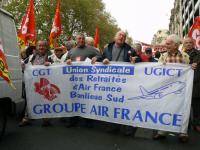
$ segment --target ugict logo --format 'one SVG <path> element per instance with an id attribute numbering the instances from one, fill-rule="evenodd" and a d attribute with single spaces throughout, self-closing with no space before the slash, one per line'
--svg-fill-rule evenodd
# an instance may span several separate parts
<path id="1" fill-rule="evenodd" d="M 40 78 L 40 81 L 39 82 L 35 82 L 34 84 L 35 88 L 35 92 L 41 94 L 39 95 L 43 95 L 43 97 L 49 101 L 53 101 L 56 97 L 57 99 L 57 95 L 61 93 L 59 88 L 55 84 L 51 84 L 48 80 L 44 78 Z"/>

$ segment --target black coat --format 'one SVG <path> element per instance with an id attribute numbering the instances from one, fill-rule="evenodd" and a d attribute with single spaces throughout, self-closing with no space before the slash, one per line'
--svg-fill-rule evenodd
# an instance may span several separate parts
<path id="1" fill-rule="evenodd" d="M 200 51 L 195 49 L 190 50 L 185 52 L 189 55 L 190 60 L 190 64 L 195 63 L 197 63 L 197 69 L 194 70 L 194 77 L 193 88 L 193 92 L 192 97 L 195 98 L 200 98 Z"/>

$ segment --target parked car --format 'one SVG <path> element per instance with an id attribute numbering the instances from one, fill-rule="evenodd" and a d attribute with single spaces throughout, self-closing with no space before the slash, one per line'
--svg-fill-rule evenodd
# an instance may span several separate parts
<path id="1" fill-rule="evenodd" d="M 0 137 L 4 134 L 6 126 L 6 118 L 7 114 L 19 114 L 23 109 L 24 105 L 24 101 L 22 98 L 22 71 L 20 61 L 19 53 L 19 49 L 17 39 L 17 34 L 14 19 L 12 15 L 4 10 L 0 8 L 0 38 L 3 48 L 4 54 L 5 54 L 8 67 L 10 73 L 11 79 L 16 89 L 17 90 L 15 90 L 9 86 L 7 82 L 2 78 L 0 76 Z"/>

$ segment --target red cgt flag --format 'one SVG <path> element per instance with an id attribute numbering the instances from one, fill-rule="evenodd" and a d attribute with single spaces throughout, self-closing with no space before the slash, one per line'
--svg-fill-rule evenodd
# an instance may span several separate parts
<path id="1" fill-rule="evenodd" d="M 56 44 L 54 40 L 58 37 L 60 36 L 61 32 L 61 23 L 60 8 L 60 0 L 58 0 L 56 11 L 52 27 L 51 32 L 49 38 L 49 44 L 52 49 L 55 45 Z"/>
<path id="2" fill-rule="evenodd" d="M 1 38 L 0 41 L 0 77 L 1 77 L 6 81 L 7 81 L 9 85 L 15 89 L 14 85 L 13 85 L 11 80 L 10 77 L 8 69 L 8 66 L 6 62 L 6 58 L 4 54 L 3 47 L 1 42 Z"/>
<path id="3" fill-rule="evenodd" d="M 200 49 L 200 16 L 196 17 L 193 25 L 192 25 L 188 34 L 188 36 L 192 38 L 193 40 L 194 38 L 195 43 L 195 47 L 198 49 Z"/>
<path id="4" fill-rule="evenodd" d="M 94 42 L 94 46 L 97 48 L 99 48 L 99 39 L 100 41 L 99 32 L 99 27 L 97 25 L 95 32 Z"/>
<path id="5" fill-rule="evenodd" d="M 36 43 L 36 30 L 35 19 L 34 4 L 34 0 L 30 0 L 29 7 L 27 9 L 27 13 L 25 17 L 24 15 L 22 22 L 20 31 L 18 35 L 19 43 L 21 48 L 25 48 L 24 47 L 29 45 L 30 44 L 35 45 Z"/>

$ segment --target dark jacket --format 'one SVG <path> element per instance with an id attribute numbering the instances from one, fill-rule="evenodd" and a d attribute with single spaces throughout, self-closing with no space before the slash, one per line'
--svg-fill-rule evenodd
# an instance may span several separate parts
<path id="1" fill-rule="evenodd" d="M 193 49 L 185 52 L 189 55 L 190 63 L 190 64 L 195 63 L 197 63 L 197 69 L 194 70 L 194 76 L 193 89 L 193 93 L 192 97 L 195 98 L 200 98 L 200 51 L 196 50 L 197 49 Z"/>
<path id="2" fill-rule="evenodd" d="M 155 57 L 150 57 L 152 58 L 149 58 L 149 62 L 157 62 L 159 61 L 154 58 Z"/>
<path id="3" fill-rule="evenodd" d="M 126 43 L 124 43 L 122 47 L 124 54 L 124 62 L 130 62 L 130 56 L 135 57 L 133 56 L 137 56 L 137 55 L 134 49 L 132 48 L 131 47 L 131 46 Z M 116 42 L 111 42 L 113 43 L 109 43 L 108 45 L 104 50 L 103 55 L 103 59 L 107 58 L 108 59 L 110 60 L 108 61 L 114 61 L 116 60 L 112 60 L 112 53 L 113 47 L 115 43 Z M 140 58 L 138 57 L 136 60 L 136 62 L 140 62 Z"/>

